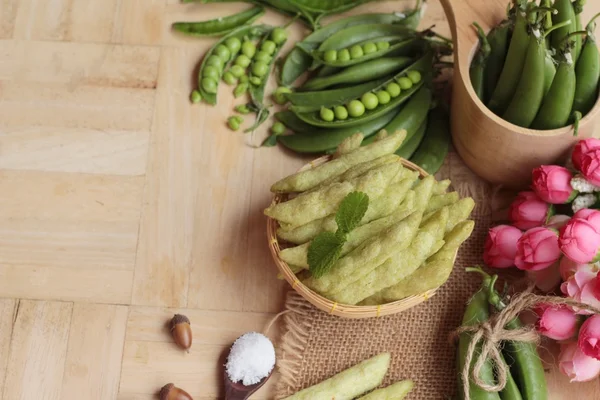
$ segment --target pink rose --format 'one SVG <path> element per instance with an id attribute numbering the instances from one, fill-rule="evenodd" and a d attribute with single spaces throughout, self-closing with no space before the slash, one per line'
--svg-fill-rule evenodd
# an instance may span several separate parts
<path id="1" fill-rule="evenodd" d="M 559 368 L 562 373 L 570 378 L 570 382 L 582 382 L 589 381 L 597 377 L 600 373 L 600 361 L 586 355 L 582 352 L 577 343 L 569 343 L 561 345 L 561 351 L 559 357 Z"/>
<path id="2" fill-rule="evenodd" d="M 561 287 L 561 291 L 567 296 L 577 301 L 581 302 L 581 293 L 586 285 L 597 277 L 597 272 L 593 266 L 586 264 L 579 264 L 575 273 L 569 277 L 566 281 L 562 283 Z"/>
<path id="3" fill-rule="evenodd" d="M 568 169 L 563 167 L 552 165 L 543 165 L 533 170 L 532 174 L 533 178 L 533 189 L 540 199 L 548 203 L 555 204 L 563 204 L 568 202 L 571 197 L 575 192 L 570 183 L 572 175 Z"/>
<path id="4" fill-rule="evenodd" d="M 600 184 L 600 148 L 594 148 L 585 153 L 581 156 L 579 169 L 586 180 L 594 185 L 599 186 Z"/>
<path id="5" fill-rule="evenodd" d="M 517 242 L 522 235 L 522 232 L 518 229 L 512 226 L 506 225 L 500 225 L 490 229 L 485 244 L 485 248 L 483 257 L 486 264 L 491 267 L 500 268 L 505 268 L 513 266 L 516 254 L 516 250 Z"/>
<path id="6" fill-rule="evenodd" d="M 538 227 L 529 230 L 517 241 L 517 251 L 515 261 L 515 265 L 520 269 L 530 271 L 538 271 L 547 268 L 558 260 L 561 254 L 558 244 L 558 237 L 556 233 L 549 229 L 542 227 Z"/>
<path id="7" fill-rule="evenodd" d="M 572 160 L 573 164 L 578 171 L 581 167 L 581 162 L 583 155 L 587 153 L 591 150 L 598 148 L 600 148 L 600 139 L 590 138 L 589 139 L 581 140 L 576 144 L 573 150 L 572 156 Z"/>
<path id="8" fill-rule="evenodd" d="M 584 284 L 580 292 L 579 301 L 600 310 L 600 278 L 597 274 L 595 277 Z M 581 314 L 592 314 L 592 311 L 582 311 Z"/>
<path id="9" fill-rule="evenodd" d="M 562 257 L 560 261 L 560 275 L 563 281 L 565 282 L 579 270 L 587 268 L 587 264 L 579 264 L 573 261 L 566 257 Z"/>
<path id="10" fill-rule="evenodd" d="M 536 310 L 540 318 L 536 324 L 536 329 L 543 335 L 553 340 L 562 341 L 568 340 L 576 336 L 578 325 L 578 317 L 572 310 L 565 306 L 543 306 Z"/>
<path id="11" fill-rule="evenodd" d="M 595 210 L 583 209 L 576 213 L 573 217 L 560 231 L 560 247 L 562 251 L 567 257 L 576 262 L 582 264 L 592 262 L 598 253 L 600 246 L 600 212 Z"/>
<path id="12" fill-rule="evenodd" d="M 582 325 L 579 333 L 578 346 L 584 354 L 597 360 L 600 360 L 600 315 L 596 314 L 588 318 Z"/>
<path id="13" fill-rule="evenodd" d="M 527 277 L 534 283 L 536 287 L 542 291 L 547 293 L 552 291 L 560 285 L 562 281 L 559 268 L 559 264 L 557 261 L 547 268 L 537 271 L 527 271 Z"/>
<path id="14" fill-rule="evenodd" d="M 533 192 L 520 192 L 511 205 L 509 212 L 509 216 L 514 226 L 520 229 L 525 230 L 540 226 L 542 226 L 546 221 L 550 208 L 548 204 L 543 201 Z"/>

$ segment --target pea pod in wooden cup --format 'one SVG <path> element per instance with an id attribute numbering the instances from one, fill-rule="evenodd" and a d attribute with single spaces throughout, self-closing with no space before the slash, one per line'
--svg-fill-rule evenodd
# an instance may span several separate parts
<path id="1" fill-rule="evenodd" d="M 598 90 L 600 78 L 600 54 L 598 50 L 597 43 L 594 33 L 595 25 L 595 21 L 600 15 L 596 14 L 586 27 L 587 37 L 582 49 L 581 55 L 576 67 L 576 87 L 573 105 L 573 110 L 585 115 L 593 108 L 598 99 Z"/>

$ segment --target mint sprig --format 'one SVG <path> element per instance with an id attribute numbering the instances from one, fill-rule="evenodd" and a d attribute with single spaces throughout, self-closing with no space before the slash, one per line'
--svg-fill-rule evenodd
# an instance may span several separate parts
<path id="1" fill-rule="evenodd" d="M 309 269 L 314 278 L 318 279 L 328 272 L 340 257 L 343 246 L 347 240 L 347 236 L 352 230 L 356 228 L 364 216 L 368 208 L 369 202 L 368 195 L 362 192 L 352 192 L 345 197 L 341 203 L 336 213 L 335 218 L 338 227 L 336 232 L 323 232 L 316 236 L 311 243 L 308 249 L 308 259 Z"/>

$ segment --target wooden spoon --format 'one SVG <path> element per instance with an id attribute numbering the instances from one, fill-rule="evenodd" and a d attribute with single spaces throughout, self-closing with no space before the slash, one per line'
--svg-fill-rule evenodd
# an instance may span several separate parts
<path id="1" fill-rule="evenodd" d="M 252 385 L 246 386 L 241 383 L 235 383 L 231 381 L 226 371 L 224 372 L 225 392 L 225 400 L 246 400 L 253 394 L 261 387 L 262 387 L 271 376 L 273 372 L 272 370 L 269 375 L 263 379 L 259 383 Z"/>

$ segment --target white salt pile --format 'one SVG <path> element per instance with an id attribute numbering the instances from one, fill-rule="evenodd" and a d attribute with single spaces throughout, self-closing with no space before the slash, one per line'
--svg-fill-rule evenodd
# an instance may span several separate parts
<path id="1" fill-rule="evenodd" d="M 274 368 L 276 359 L 274 346 L 270 340 L 265 336 L 259 333 L 254 332 L 250 332 L 241 336 L 234 342 L 227 360 L 226 369 L 228 376 L 232 382 L 241 382 L 245 386 L 257 384 L 269 375 Z"/>

